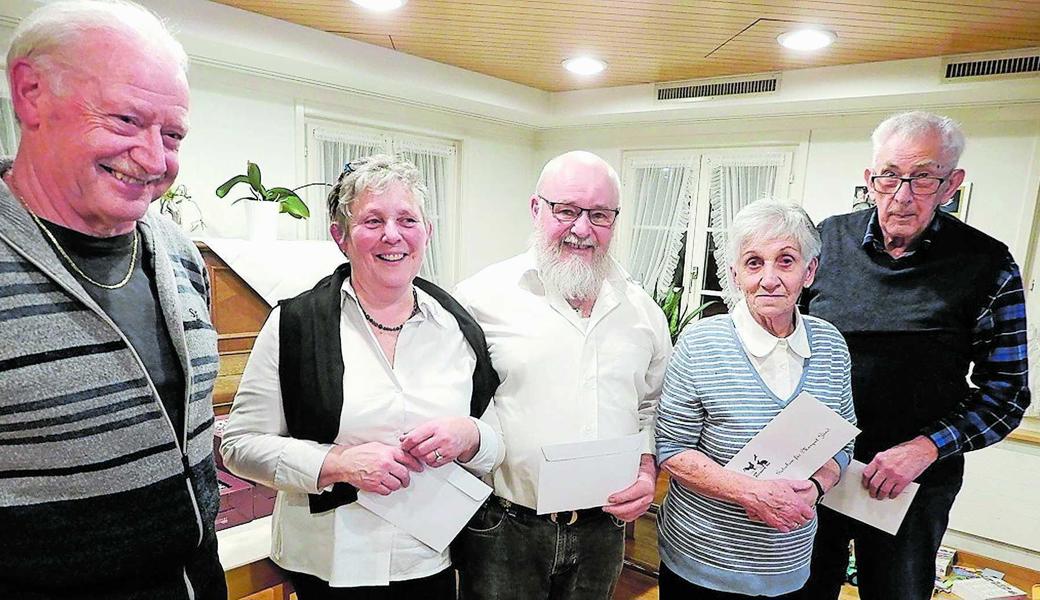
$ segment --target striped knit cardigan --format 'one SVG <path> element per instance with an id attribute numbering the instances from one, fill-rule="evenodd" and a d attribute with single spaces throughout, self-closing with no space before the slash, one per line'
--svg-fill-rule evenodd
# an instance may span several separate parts
<path id="1" fill-rule="evenodd" d="M 4 184 L 0 183 L 0 541 L 0 598 L 103 598 L 192 599 L 226 597 L 223 573 L 216 556 L 214 521 L 219 502 L 212 452 L 212 389 L 217 372 L 216 335 L 208 317 L 209 284 L 200 254 L 169 219 L 146 216 L 140 223 L 143 242 L 152 255 L 161 308 L 187 382 L 184 439 L 178 440 L 150 378 L 126 338 L 71 275 L 26 212 Z M 0 174 L 10 166 L 2 161 Z"/>
<path id="2" fill-rule="evenodd" d="M 657 457 L 660 463 L 685 450 L 696 449 L 723 466 L 781 411 L 786 404 L 805 391 L 855 424 L 851 390 L 849 353 L 842 335 L 828 322 L 809 316 L 802 316 L 812 356 L 804 363 L 802 379 L 789 398 L 779 399 L 768 389 L 749 360 L 729 315 L 702 319 L 681 335 L 668 365 L 656 423 Z M 808 577 L 816 519 L 787 534 L 750 520 L 742 506 L 705 497 L 672 480 L 659 517 L 659 543 L 661 559 L 673 572 L 702 587 L 751 596 L 774 596 L 800 589 Z M 853 447 L 850 442 L 839 462 L 847 465 Z"/>

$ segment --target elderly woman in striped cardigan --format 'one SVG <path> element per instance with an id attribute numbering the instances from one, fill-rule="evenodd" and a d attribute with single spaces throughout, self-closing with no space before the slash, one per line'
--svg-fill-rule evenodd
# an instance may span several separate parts
<path id="1" fill-rule="evenodd" d="M 686 331 L 679 340 L 668 367 L 656 425 L 658 462 L 671 476 L 671 484 L 659 518 L 659 540 L 661 560 L 660 595 L 662 599 L 688 597 L 701 600 L 762 597 L 796 599 L 807 578 L 816 524 L 815 505 L 838 481 L 851 456 L 851 444 L 806 480 L 758 480 L 722 467 L 794 398 L 805 391 L 853 422 L 849 353 L 841 334 L 828 322 L 799 314 L 796 306 L 801 290 L 813 282 L 821 243 L 815 227 L 802 208 L 765 199 L 748 205 L 735 216 L 729 235 L 730 275 L 741 296 L 731 314 L 702 319 Z"/>

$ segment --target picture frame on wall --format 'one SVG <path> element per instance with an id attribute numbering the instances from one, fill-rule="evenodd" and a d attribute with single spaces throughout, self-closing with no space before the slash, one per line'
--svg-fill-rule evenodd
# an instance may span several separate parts
<path id="1" fill-rule="evenodd" d="M 867 186 L 855 186 L 854 189 L 853 196 L 852 211 L 866 210 L 874 207 L 874 203 L 873 198 L 870 197 Z"/>
<path id="2" fill-rule="evenodd" d="M 958 189 L 950 200 L 946 203 L 939 206 L 939 210 L 947 213 L 965 222 L 967 218 L 972 184 L 968 182 L 964 182 Z"/>

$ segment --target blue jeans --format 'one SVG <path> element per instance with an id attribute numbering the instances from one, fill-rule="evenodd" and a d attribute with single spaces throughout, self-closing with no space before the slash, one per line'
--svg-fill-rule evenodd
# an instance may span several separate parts
<path id="1" fill-rule="evenodd" d="M 515 506 L 505 507 L 493 496 L 477 513 L 457 540 L 460 556 L 454 561 L 459 568 L 461 599 L 469 600 L 610 600 L 621 571 L 624 552 L 624 523 L 599 509 L 583 511 L 572 521 L 573 513 L 561 513 L 555 522 L 547 516 L 537 516 L 531 509 Z"/>

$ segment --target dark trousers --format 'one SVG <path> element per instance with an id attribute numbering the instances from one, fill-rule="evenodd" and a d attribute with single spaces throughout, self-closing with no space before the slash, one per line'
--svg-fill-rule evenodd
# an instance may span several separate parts
<path id="1" fill-rule="evenodd" d="M 572 513 L 561 513 L 555 522 L 546 516 L 538 516 L 521 507 L 505 508 L 492 497 L 478 512 L 456 542 L 461 545 L 459 560 L 461 598 L 467 600 L 610 600 L 621 571 L 624 551 L 624 523 L 598 509 L 580 512 L 576 521 L 571 523 Z"/>
<path id="2" fill-rule="evenodd" d="M 718 591 L 700 586 L 690 582 L 675 573 L 662 563 L 660 567 L 659 582 L 659 600 L 747 600 L 753 598 L 770 598 L 774 600 L 801 600 L 800 592 L 796 592 L 777 596 L 751 596 L 735 593 Z"/>
<path id="3" fill-rule="evenodd" d="M 449 568 L 431 576 L 401 581 L 393 581 L 387 586 L 337 587 L 330 587 L 327 582 L 317 577 L 301 573 L 289 572 L 289 576 L 295 589 L 298 600 L 415 600 L 419 599 L 456 600 L 456 583 L 454 570 Z"/>
<path id="4" fill-rule="evenodd" d="M 849 540 L 854 540 L 859 593 L 861 600 L 929 600 L 933 595 L 935 557 L 948 524 L 950 510 L 963 480 L 958 476 L 946 481 L 922 484 L 896 536 L 863 524 L 821 506 L 818 510 L 819 525 L 815 539 L 809 580 L 802 591 L 804 600 L 836 600 L 846 576 Z"/>

